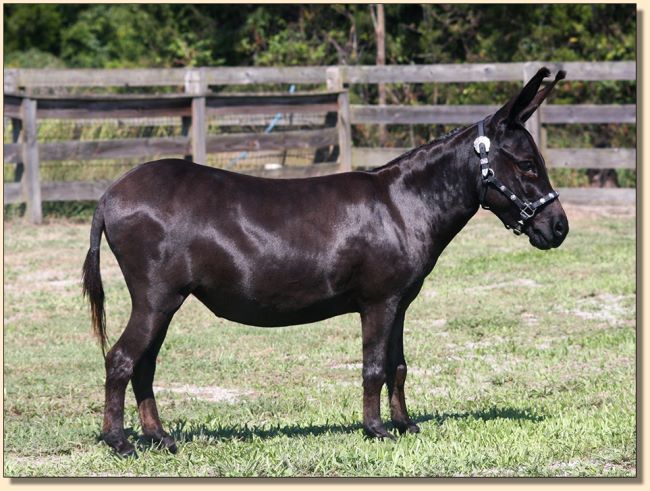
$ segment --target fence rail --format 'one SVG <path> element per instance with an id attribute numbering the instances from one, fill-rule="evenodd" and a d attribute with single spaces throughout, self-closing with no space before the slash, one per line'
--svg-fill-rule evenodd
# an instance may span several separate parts
<path id="1" fill-rule="evenodd" d="M 154 155 L 191 155 L 200 163 L 211 152 L 339 146 L 339 162 L 334 164 L 320 164 L 298 169 L 286 168 L 264 174 L 280 177 L 315 175 L 356 167 L 372 167 L 381 165 L 407 150 L 403 148 L 359 148 L 352 145 L 351 125 L 370 124 L 471 124 L 494 112 L 498 105 L 400 106 L 350 105 L 346 86 L 354 84 L 401 83 L 463 83 L 470 82 L 527 81 L 541 65 L 554 70 L 565 69 L 569 80 L 596 81 L 636 81 L 636 62 L 540 62 L 472 64 L 300 67 L 212 67 L 165 69 L 60 70 L 4 69 L 4 116 L 12 119 L 14 143 L 4 144 L 4 162 L 26 166 L 20 183 L 4 183 L 4 203 L 27 201 L 32 220 L 40 221 L 40 200 L 97 199 L 108 182 L 40 182 L 38 160 L 78 160 L 124 157 L 145 158 Z M 544 105 L 528 120 L 527 127 L 537 142 L 550 167 L 634 169 L 636 165 L 635 148 L 549 148 L 545 147 L 544 124 L 635 124 L 637 106 L 628 104 L 584 105 Z M 176 117 L 182 119 L 183 136 L 174 137 L 40 143 L 36 142 L 36 121 L 43 119 L 141 119 Z M 317 111 L 336 112 L 335 125 L 321 130 L 294 130 L 265 134 L 207 135 L 206 118 L 217 115 L 232 115 L 240 118 L 263 113 L 307 113 Z M 112 87 L 166 87 L 177 87 L 181 93 L 151 96 L 34 96 L 35 91 L 45 88 Z M 209 92 L 212 86 L 248 84 L 301 84 L 326 86 L 328 91 L 316 93 L 239 95 L 225 96 Z M 630 202 L 634 200 L 634 190 L 564 190 L 563 194 L 583 203 L 589 196 L 592 201 Z"/>
<path id="2" fill-rule="evenodd" d="M 4 162 L 24 166 L 25 172 L 20 183 L 4 183 L 4 203 L 26 201 L 31 219 L 37 223 L 42 219 L 41 200 L 60 200 L 98 199 L 108 182 L 41 182 L 39 177 L 40 161 L 87 160 L 125 158 L 141 158 L 185 155 L 197 162 L 204 163 L 208 154 L 222 152 L 278 150 L 283 151 L 294 148 L 321 148 L 339 145 L 339 160 L 333 165 L 326 164 L 265 173 L 270 176 L 306 176 L 351 169 L 350 152 L 343 149 L 350 146 L 351 139 L 349 121 L 339 117 L 335 126 L 314 130 L 305 129 L 268 133 L 234 133 L 215 135 L 207 135 L 206 117 L 213 115 L 287 113 L 315 112 L 347 114 L 347 93 L 342 90 L 303 94 L 267 94 L 223 96 L 204 92 L 190 95 L 132 96 L 37 97 L 15 94 L 4 94 L 5 116 L 11 118 L 14 128 L 14 139 L 22 141 L 4 144 Z M 183 136 L 115 139 L 108 140 L 36 142 L 36 125 L 38 119 L 119 119 L 157 117 L 181 117 L 187 134 Z"/>
<path id="3" fill-rule="evenodd" d="M 326 82 L 328 71 L 340 70 L 342 83 L 358 84 L 397 83 L 430 83 L 512 81 L 521 81 L 524 70 L 547 66 L 553 71 L 561 69 L 567 70 L 567 80 L 597 81 L 604 80 L 636 80 L 636 63 L 632 61 L 610 62 L 548 62 L 536 61 L 517 63 L 460 64 L 362 66 L 259 67 L 212 67 L 165 69 L 5 69 L 5 91 L 14 91 L 20 88 L 53 87 L 138 87 L 183 86 L 198 82 L 213 85 L 234 85 L 292 83 L 297 84 L 322 84 Z"/>
<path id="4" fill-rule="evenodd" d="M 380 106 L 372 105 L 350 105 L 352 124 L 470 124 L 487 116 L 497 110 L 500 106 L 492 105 L 458 105 L 454 106 L 440 105 L 407 106 L 403 105 Z M 541 122 L 551 124 L 623 123 L 634 124 L 636 120 L 636 105 L 546 105 L 539 109 Z"/>

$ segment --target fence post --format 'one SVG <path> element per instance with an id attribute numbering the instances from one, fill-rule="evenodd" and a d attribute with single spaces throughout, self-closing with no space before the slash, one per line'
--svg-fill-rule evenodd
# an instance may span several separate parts
<path id="1" fill-rule="evenodd" d="M 185 78 L 185 92 L 192 96 L 191 113 L 191 121 L 183 117 L 182 124 L 182 130 L 184 134 L 190 133 L 191 147 L 191 155 L 186 155 L 185 158 L 201 164 L 205 164 L 207 152 L 206 145 L 206 135 L 207 129 L 205 111 L 206 113 L 206 99 L 207 85 L 203 68 L 196 69 L 191 68 L 186 71 Z"/>
<path id="2" fill-rule="evenodd" d="M 4 69 L 4 93 L 15 93 L 18 91 L 17 78 L 17 69 Z"/>
<path id="3" fill-rule="evenodd" d="M 351 150 L 352 144 L 350 116 L 349 97 L 348 92 L 343 87 L 343 78 L 340 68 L 336 66 L 331 66 L 326 70 L 327 88 L 332 91 L 340 91 L 337 99 L 338 105 L 338 118 L 337 123 L 339 146 L 339 156 L 340 170 L 344 172 L 352 170 L 352 154 Z"/>
<path id="4" fill-rule="evenodd" d="M 336 66 L 329 66 L 326 71 L 326 75 L 327 89 L 331 91 L 339 91 L 343 89 L 343 82 L 340 67 Z"/>
<path id="5" fill-rule="evenodd" d="M 193 97 L 192 102 L 191 142 L 192 160 L 197 163 L 205 165 L 206 163 L 206 116 L 205 118 L 206 101 L 206 97 Z"/>
<path id="6" fill-rule="evenodd" d="M 349 98 L 347 89 L 338 95 L 338 131 L 340 154 L 340 160 L 341 172 L 352 171 L 352 152 L 351 150 L 352 144 Z"/>
<path id="7" fill-rule="evenodd" d="M 23 125 L 21 119 L 15 118 L 11 118 L 12 130 L 12 143 L 18 143 L 21 137 Z M 24 173 L 24 165 L 21 154 L 21 158 L 16 164 L 14 179 L 14 182 L 19 182 L 22 180 Z"/>
<path id="8" fill-rule="evenodd" d="M 25 167 L 25 176 L 22 180 L 23 184 L 23 191 L 27 205 L 27 213 L 32 223 L 39 224 L 42 222 L 42 211 L 40 177 L 37 135 L 37 103 L 35 99 L 24 98 L 21 105 L 21 115 L 23 124 L 22 139 L 22 154 Z"/>
<path id="9" fill-rule="evenodd" d="M 541 128 L 541 118 L 540 116 L 541 112 L 539 109 L 534 112 L 526 122 L 525 126 L 542 152 L 544 149 L 540 146 L 542 145 Z M 539 62 L 528 62 L 524 64 L 523 76 L 524 80 L 524 85 L 536 74 L 540 64 Z"/>

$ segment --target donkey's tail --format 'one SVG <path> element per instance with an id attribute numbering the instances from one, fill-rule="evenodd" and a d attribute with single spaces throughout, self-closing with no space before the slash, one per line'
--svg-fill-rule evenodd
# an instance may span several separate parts
<path id="1" fill-rule="evenodd" d="M 107 339 L 106 332 L 106 320 L 104 308 L 104 293 L 100 271 L 100 245 L 101 237 L 104 227 L 103 200 L 100 200 L 93 216 L 90 235 L 90 248 L 87 253 L 82 272 L 83 290 L 83 295 L 89 298 L 92 318 L 92 325 L 94 333 L 99 340 L 104 358 L 106 354 Z"/>

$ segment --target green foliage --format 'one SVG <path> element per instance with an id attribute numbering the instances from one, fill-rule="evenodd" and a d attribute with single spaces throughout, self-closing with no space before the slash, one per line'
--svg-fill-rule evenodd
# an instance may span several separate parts
<path id="1" fill-rule="evenodd" d="M 5 4 L 5 55 L 34 48 L 59 57 L 69 66 L 90 67 L 144 66 L 294 64 L 373 64 L 375 57 L 375 35 L 368 4 L 296 5 L 70 4 Z M 636 8 L 634 4 L 547 4 L 533 5 L 421 4 L 386 4 L 387 62 L 394 63 L 510 62 L 540 59 L 552 61 L 636 59 Z"/>
<path id="2" fill-rule="evenodd" d="M 53 68 L 57 69 L 62 68 L 66 68 L 66 64 L 58 57 L 51 53 L 44 52 L 37 48 L 32 47 L 24 51 L 13 51 L 8 54 L 5 59 L 5 66 L 10 67 L 35 68 Z"/>
<path id="3" fill-rule="evenodd" d="M 175 4 L 8 4 L 4 6 L 5 58 L 6 66 L 43 68 L 76 67 L 116 68 L 120 67 L 233 66 L 350 65 L 376 63 L 376 40 L 369 4 L 243 4 L 239 5 Z M 636 6 L 632 4 L 386 4 L 386 60 L 388 64 L 543 61 L 606 61 L 636 59 Z M 387 104 L 490 104 L 507 99 L 521 83 L 472 83 L 430 84 L 387 84 Z M 599 82 L 568 81 L 550 96 L 552 104 L 632 104 L 636 102 L 636 82 L 617 81 Z M 635 147 L 636 125 L 573 125 L 549 130 L 549 147 L 572 147 L 577 142 L 587 146 Z M 451 126 L 389 125 L 387 146 L 407 146 L 423 143 L 449 130 Z M 374 104 L 378 99 L 377 85 L 354 84 L 351 88 L 352 104 Z M 365 146 L 379 145 L 377 126 L 354 127 L 354 142 Z M 584 171 L 556 172 L 560 184 L 585 180 Z M 634 182 L 634 172 L 618 171 L 620 182 Z M 225 90 L 268 90 L 268 87 L 250 85 Z"/>
<path id="4" fill-rule="evenodd" d="M 428 63 L 461 62 L 503 62 L 541 60 L 558 61 L 635 59 L 636 18 L 634 5 L 581 5 L 577 4 L 509 5 L 504 4 L 487 6 L 426 4 L 422 6 L 422 20 L 416 29 L 420 35 L 421 59 Z"/>
<path id="5" fill-rule="evenodd" d="M 52 4 L 16 4 L 12 5 L 4 5 L 4 46 L 5 54 L 33 49 L 51 53 L 56 56 L 59 52 L 59 48 L 61 41 L 61 33 L 64 29 L 64 16 L 62 10 L 64 6 Z"/>

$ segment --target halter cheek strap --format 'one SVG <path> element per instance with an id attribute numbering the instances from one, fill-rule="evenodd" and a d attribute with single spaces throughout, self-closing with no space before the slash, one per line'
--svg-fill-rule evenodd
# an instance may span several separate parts
<path id="1" fill-rule="evenodd" d="M 480 157 L 480 169 L 482 181 L 482 185 L 479 196 L 479 202 L 482 208 L 489 209 L 485 202 L 485 198 L 487 191 L 489 185 L 493 185 L 496 189 L 506 196 L 520 210 L 520 219 L 517 223 L 517 228 L 513 228 L 513 232 L 517 235 L 521 234 L 525 222 L 533 217 L 539 208 L 549 203 L 558 197 L 559 193 L 553 191 L 532 202 L 521 199 L 496 177 L 493 170 L 489 165 L 488 153 L 490 148 L 490 141 L 485 135 L 483 120 L 478 123 L 478 129 L 479 135 L 474 141 L 474 148 Z M 507 224 L 505 228 L 511 228 Z"/>

